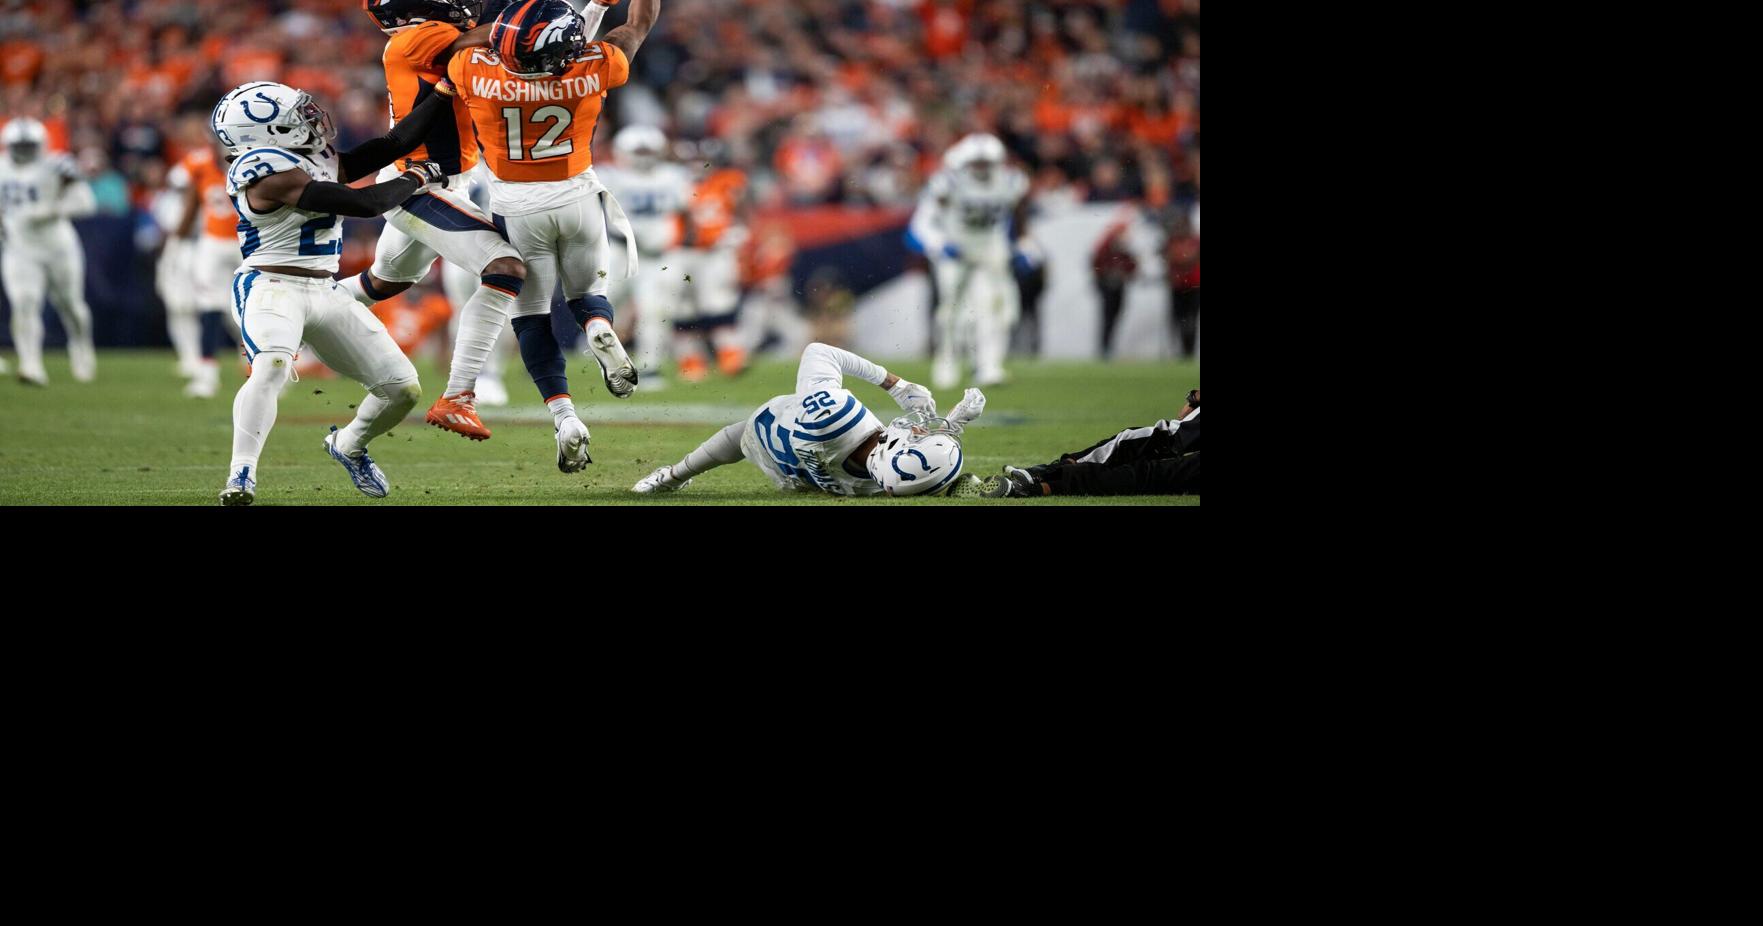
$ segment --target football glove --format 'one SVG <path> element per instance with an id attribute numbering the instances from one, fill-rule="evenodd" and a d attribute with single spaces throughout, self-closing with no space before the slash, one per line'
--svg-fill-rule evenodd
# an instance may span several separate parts
<path id="1" fill-rule="evenodd" d="M 976 419 L 983 413 L 986 403 L 986 398 L 978 388 L 967 388 L 961 401 L 952 409 L 947 417 L 952 423 L 963 426 Z"/>
<path id="2" fill-rule="evenodd" d="M 437 162 L 424 160 L 409 160 L 405 170 L 405 175 L 416 175 L 423 185 L 417 190 L 418 194 L 433 189 L 445 189 L 447 185 L 447 173 Z"/>
<path id="3" fill-rule="evenodd" d="M 896 401 L 902 409 L 909 412 L 920 411 L 932 416 L 936 415 L 936 405 L 932 393 L 924 387 L 901 378 L 888 392 Z"/>

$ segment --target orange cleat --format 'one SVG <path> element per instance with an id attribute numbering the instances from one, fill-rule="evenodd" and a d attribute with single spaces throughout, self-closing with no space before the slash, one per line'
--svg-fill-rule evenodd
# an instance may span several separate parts
<path id="1" fill-rule="evenodd" d="M 475 411 L 475 393 L 468 391 L 452 397 L 443 396 L 437 400 L 427 413 L 426 422 L 439 428 L 459 434 L 469 439 L 480 441 L 489 439 L 492 433 L 479 418 Z"/>
<path id="2" fill-rule="evenodd" d="M 745 371 L 747 363 L 747 352 L 740 347 L 730 346 L 717 349 L 717 361 L 719 372 L 725 376 L 734 377 Z"/>
<path id="3" fill-rule="evenodd" d="M 704 381 L 708 373 L 706 361 L 701 355 L 691 355 L 681 359 L 679 363 L 679 376 L 684 382 L 695 383 Z"/>

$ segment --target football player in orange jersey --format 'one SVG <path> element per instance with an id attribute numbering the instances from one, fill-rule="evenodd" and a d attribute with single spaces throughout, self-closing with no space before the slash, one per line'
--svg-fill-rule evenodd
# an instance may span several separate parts
<path id="1" fill-rule="evenodd" d="M 683 267 L 669 269 L 670 282 L 676 285 L 674 306 L 675 350 L 682 379 L 701 382 L 707 373 L 701 337 L 707 332 L 721 373 L 732 376 L 744 371 L 747 355 L 735 328 L 740 298 L 739 253 L 746 241 L 747 183 L 744 173 L 734 168 L 722 168 L 700 181 L 690 202 L 683 238 Z"/>
<path id="2" fill-rule="evenodd" d="M 528 264 L 528 281 L 515 306 L 513 324 L 527 366 L 553 414 L 558 437 L 560 469 L 573 473 L 588 464 L 588 431 L 577 415 L 569 394 L 564 359 L 549 322 L 550 295 L 560 279 L 569 310 L 586 333 L 590 351 L 600 365 L 606 387 L 617 398 L 628 398 L 636 389 L 638 374 L 612 328 L 613 312 L 607 293 L 611 266 L 607 221 L 626 237 L 627 275 L 637 273 L 636 248 L 628 217 L 592 171 L 590 145 L 606 94 L 629 80 L 630 61 L 657 19 L 660 0 L 634 0 L 628 20 L 600 41 L 588 43 L 584 21 L 564 0 L 528 0 L 509 4 L 490 28 L 488 48 L 475 48 L 453 57 L 447 74 L 464 99 L 491 175 L 491 211 Z"/>
<path id="3" fill-rule="evenodd" d="M 478 161 L 478 149 L 462 102 L 454 101 L 455 119 L 438 122 L 414 151 L 382 170 L 381 180 L 395 179 L 410 161 L 434 160 L 449 176 L 446 188 L 419 193 L 388 214 L 371 269 L 343 283 L 352 296 L 367 306 L 400 293 L 429 273 L 436 255 L 479 276 L 480 285 L 463 306 L 447 386 L 427 414 L 427 422 L 477 441 L 492 436 L 475 412 L 475 383 L 524 284 L 527 268 L 504 234 L 462 193 L 463 177 Z M 482 44 L 489 30 L 472 28 L 483 4 L 477 0 L 363 0 L 363 9 L 389 37 L 383 56 L 393 125 L 434 92 L 452 55 L 461 49 Z"/>
<path id="4" fill-rule="evenodd" d="M 218 393 L 220 370 L 214 355 L 229 338 L 225 325 L 233 275 L 239 265 L 239 248 L 236 230 L 238 216 L 226 192 L 226 171 L 218 160 L 212 138 L 206 138 L 179 161 L 173 172 L 174 182 L 182 182 L 182 212 L 171 234 L 186 245 L 186 277 L 174 284 L 189 291 L 190 298 L 177 306 L 185 311 L 182 318 L 167 323 L 177 325 L 186 339 L 188 326 L 196 326 L 195 354 L 184 394 L 194 398 L 212 398 Z"/>

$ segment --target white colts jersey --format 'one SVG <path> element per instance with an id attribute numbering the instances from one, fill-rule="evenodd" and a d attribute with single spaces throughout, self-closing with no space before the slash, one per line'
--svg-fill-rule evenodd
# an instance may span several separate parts
<path id="1" fill-rule="evenodd" d="M 982 183 L 966 170 L 944 170 L 934 175 L 929 182 L 924 195 L 933 201 L 946 198 L 946 204 L 937 210 L 935 220 L 943 234 L 962 251 L 962 258 L 971 262 L 1001 264 L 1009 260 L 1008 224 L 1013 211 L 1028 191 L 1029 182 L 1025 174 L 1016 168 L 1007 166 L 994 172 L 988 181 Z"/>
<path id="2" fill-rule="evenodd" d="M 279 148 L 257 148 L 242 154 L 231 164 L 227 176 L 227 191 L 239 216 L 237 228 L 244 267 L 285 266 L 338 272 L 342 245 L 342 222 L 338 215 L 301 210 L 288 204 L 261 213 L 249 204 L 246 194 L 247 187 L 275 173 L 301 169 L 317 181 L 336 181 L 338 173 L 338 157 L 329 146 L 315 156 L 298 154 Z"/>
<path id="3" fill-rule="evenodd" d="M 776 470 L 803 490 L 817 490 L 837 495 L 876 495 L 885 492 L 878 482 L 867 476 L 855 476 L 844 468 L 845 461 L 884 424 L 853 395 L 835 385 L 802 394 L 776 396 L 749 419 L 749 434 L 772 459 Z M 865 471 L 866 460 L 857 459 L 857 469 Z"/>
<path id="4" fill-rule="evenodd" d="M 601 180 L 613 193 L 625 210 L 636 236 L 639 252 L 646 257 L 658 256 L 677 244 L 678 216 L 686 210 L 692 194 L 693 184 L 690 172 L 680 164 L 663 163 L 647 171 L 631 170 L 614 165 L 598 170 Z"/>
<path id="5" fill-rule="evenodd" d="M 6 248 L 35 252 L 53 251 L 67 246 L 68 241 L 78 242 L 71 222 L 55 213 L 68 186 L 82 181 L 72 160 L 65 154 L 43 153 L 33 161 L 22 165 L 17 164 L 4 152 L 0 152 L 0 221 Z"/>

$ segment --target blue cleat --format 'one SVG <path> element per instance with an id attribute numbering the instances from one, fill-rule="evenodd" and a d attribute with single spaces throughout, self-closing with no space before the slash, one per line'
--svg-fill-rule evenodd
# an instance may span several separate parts
<path id="1" fill-rule="evenodd" d="M 347 470 L 355 487 L 368 497 L 381 498 L 388 496 L 390 485 L 385 475 L 364 450 L 357 456 L 351 458 L 336 447 L 338 429 L 334 424 L 324 440 L 324 449 Z"/>
<path id="2" fill-rule="evenodd" d="M 226 484 L 219 496 L 220 503 L 228 507 L 240 507 L 252 505 L 255 498 L 255 482 L 250 475 L 251 466 L 243 466 Z"/>

